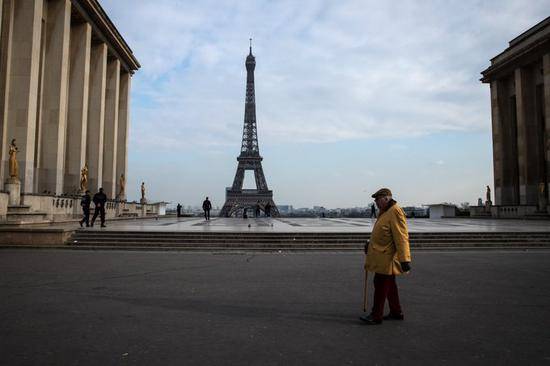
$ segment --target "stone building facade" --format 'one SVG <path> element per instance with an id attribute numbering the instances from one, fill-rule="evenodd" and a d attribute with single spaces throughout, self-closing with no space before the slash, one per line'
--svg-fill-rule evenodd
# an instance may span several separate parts
<path id="1" fill-rule="evenodd" d="M 78 193 L 81 169 L 88 164 L 88 187 L 93 193 L 100 187 L 104 188 L 108 196 L 114 198 L 117 194 L 117 181 L 121 174 L 127 175 L 127 147 L 128 143 L 130 87 L 132 74 L 141 66 L 97 0 L 0 0 L 1 17 L 0 32 L 0 138 L 1 153 L 0 181 L 5 182 L 8 177 L 8 145 L 14 137 L 19 151 L 17 155 L 22 194 L 68 195 Z"/>
<path id="2" fill-rule="evenodd" d="M 149 204 L 127 201 L 119 186 L 121 174 L 127 175 L 127 157 L 131 77 L 141 67 L 131 50 L 97 0 L 0 0 L 0 185 L 0 224 L 46 223 L 77 220 L 81 215 L 80 194 L 81 168 L 88 166 L 88 188 L 93 194 L 102 186 L 110 199 L 106 206 L 106 217 L 144 217 L 164 215 L 166 204 L 162 202 Z M 19 173 L 15 183 L 9 172 L 9 144 L 16 138 Z"/>
<path id="3" fill-rule="evenodd" d="M 490 85 L 492 122 L 495 207 L 491 210 L 494 217 L 519 217 L 533 215 L 544 215 L 550 212 L 548 204 L 548 192 L 550 188 L 550 16 L 541 22 L 509 42 L 509 47 L 492 59 L 490 67 L 483 71 L 481 81 Z"/>

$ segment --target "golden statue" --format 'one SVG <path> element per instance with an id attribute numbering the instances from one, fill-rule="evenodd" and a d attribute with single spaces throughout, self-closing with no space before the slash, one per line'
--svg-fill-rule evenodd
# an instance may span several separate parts
<path id="1" fill-rule="evenodd" d="M 119 197 L 124 197 L 125 193 L 125 178 L 124 173 L 122 173 L 119 179 Z"/>
<path id="2" fill-rule="evenodd" d="M 142 182 L 141 187 L 141 199 L 144 200 L 145 200 L 145 184 L 146 183 Z"/>
<path id="3" fill-rule="evenodd" d="M 83 193 L 84 192 L 87 190 L 88 178 L 88 169 L 87 164 L 86 162 L 84 166 L 81 170 L 80 185 L 80 189 Z"/>
<path id="4" fill-rule="evenodd" d="M 12 140 L 9 146 L 9 174 L 11 178 L 13 178 L 18 179 L 19 175 L 19 168 L 17 159 L 16 155 L 18 151 L 18 149 L 15 143 L 16 139 L 12 139 Z"/>

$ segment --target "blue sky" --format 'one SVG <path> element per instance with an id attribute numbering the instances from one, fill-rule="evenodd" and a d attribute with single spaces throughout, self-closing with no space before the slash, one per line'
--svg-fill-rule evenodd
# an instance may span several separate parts
<path id="1" fill-rule="evenodd" d="M 506 48 L 508 41 L 550 14 L 549 1 L 401 1 L 397 2 L 359 1 L 261 1 L 101 0 L 102 5 L 132 49 L 143 67 L 133 77 L 129 152 L 128 191 L 130 200 L 139 198 L 139 182 L 146 181 L 149 201 L 162 200 L 197 206 L 207 194 L 216 206 L 223 206 L 225 187 L 231 185 L 236 169 L 242 134 L 246 75 L 244 65 L 250 36 L 256 58 L 256 94 L 259 143 L 267 182 L 277 203 L 305 207 L 320 205 L 330 208 L 369 205 L 370 193 L 383 186 L 391 188 L 396 199 L 405 205 L 441 202 L 475 202 L 484 195 L 485 186 L 493 183 L 489 88 L 479 81 L 481 71 L 487 67 L 490 59 Z"/>

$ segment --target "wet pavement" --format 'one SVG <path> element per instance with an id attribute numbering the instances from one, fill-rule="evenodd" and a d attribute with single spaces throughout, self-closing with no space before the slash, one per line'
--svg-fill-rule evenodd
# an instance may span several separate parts
<path id="1" fill-rule="evenodd" d="M 107 228 L 102 229 L 98 227 L 87 229 L 91 230 L 108 230 L 149 231 L 171 231 L 242 232 L 370 232 L 376 219 L 364 218 L 251 218 L 247 219 L 235 218 L 213 218 L 209 221 L 197 217 L 191 218 L 180 218 L 170 217 L 166 218 L 141 220 L 123 220 L 107 222 Z M 550 232 L 550 220 L 477 219 L 461 218 L 439 219 L 408 219 L 409 232 Z M 64 224 L 77 228 L 78 224 Z"/>

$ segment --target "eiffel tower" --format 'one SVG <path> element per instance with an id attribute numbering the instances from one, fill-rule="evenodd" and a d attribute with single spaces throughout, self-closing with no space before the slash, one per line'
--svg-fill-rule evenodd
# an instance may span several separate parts
<path id="1" fill-rule="evenodd" d="M 252 45 L 250 45 L 250 52 L 245 61 L 247 75 L 245 109 L 241 151 L 237 159 L 238 165 L 232 187 L 226 187 L 226 200 L 224 206 L 220 212 L 220 216 L 227 217 L 240 215 L 245 209 L 251 209 L 251 215 L 258 201 L 262 211 L 268 203 L 271 207 L 270 212 L 272 216 L 279 216 L 278 210 L 273 200 L 273 193 L 268 188 L 261 164 L 263 159 L 260 155 L 257 134 L 254 76 L 254 72 L 256 63 L 255 58 L 252 53 Z M 243 189 L 243 183 L 246 170 L 254 170 L 256 189 Z"/>

